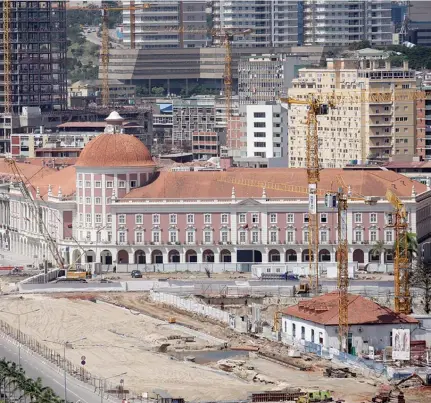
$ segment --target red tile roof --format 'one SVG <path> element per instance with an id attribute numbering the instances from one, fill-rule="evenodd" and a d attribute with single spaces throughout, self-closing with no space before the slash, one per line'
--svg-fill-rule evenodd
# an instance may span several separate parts
<path id="1" fill-rule="evenodd" d="M 393 324 L 408 323 L 412 324 L 419 323 L 418 320 L 406 315 L 396 313 L 389 308 L 380 305 L 368 299 L 358 295 L 348 294 L 349 303 L 348 310 L 348 319 L 349 325 L 382 324 Z M 282 314 L 324 325 L 337 326 L 339 321 L 338 310 L 338 292 L 333 292 L 308 300 L 302 301 L 298 304 L 282 310 Z"/>
<path id="2" fill-rule="evenodd" d="M 307 187 L 307 170 L 300 168 L 263 168 L 259 169 L 241 168 L 234 168 L 226 171 L 196 172 L 160 172 L 158 178 L 152 183 L 144 187 L 135 189 L 125 196 L 125 198 L 203 198 L 226 198 L 231 197 L 233 186 L 235 190 L 235 196 L 241 198 L 262 198 L 262 187 L 255 187 L 229 183 L 229 180 L 247 179 L 245 180 L 279 183 L 295 186 Z M 393 171 L 377 170 L 360 170 L 322 169 L 320 176 L 319 190 L 334 191 L 339 187 L 335 176 L 340 175 L 346 184 L 351 186 L 353 195 L 374 196 L 384 197 L 388 187 L 400 197 L 411 197 L 413 185 L 417 194 L 427 191 L 426 186 Z M 270 189 L 267 185 L 266 193 L 268 197 L 306 197 L 306 194 L 290 191 Z M 217 181 L 223 177 L 227 182 Z"/>
<path id="3" fill-rule="evenodd" d="M 74 166 L 70 166 L 58 171 L 52 170 L 53 172 L 43 177 L 33 181 L 31 181 L 31 191 L 34 196 L 38 187 L 39 187 L 40 196 L 46 200 L 48 192 L 49 185 L 51 185 L 53 197 L 58 195 L 59 186 L 61 188 L 63 197 L 71 196 L 75 194 L 76 190 L 76 174 Z"/>
<path id="4" fill-rule="evenodd" d="M 53 169 L 39 166 L 34 164 L 22 163 L 16 162 L 16 165 L 19 171 L 28 181 L 32 182 L 39 179 L 43 178 L 52 173 L 57 172 Z M 0 159 L 0 175 L 5 176 L 9 176 L 13 175 L 12 171 L 9 165 L 5 161 L 4 159 Z"/>

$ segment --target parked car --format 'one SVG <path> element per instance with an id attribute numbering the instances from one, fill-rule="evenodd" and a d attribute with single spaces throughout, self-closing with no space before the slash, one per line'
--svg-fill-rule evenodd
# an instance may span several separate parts
<path id="1" fill-rule="evenodd" d="M 140 270 L 133 270 L 131 273 L 131 277 L 134 278 L 142 278 L 142 274 Z"/>

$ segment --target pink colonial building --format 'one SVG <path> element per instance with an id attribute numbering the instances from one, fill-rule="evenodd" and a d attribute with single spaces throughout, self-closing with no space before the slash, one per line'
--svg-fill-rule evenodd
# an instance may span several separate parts
<path id="1" fill-rule="evenodd" d="M 100 262 L 104 265 L 127 265 L 142 268 L 146 265 L 161 264 L 181 270 L 201 267 L 200 263 L 221 264 L 234 270 L 237 263 L 270 262 L 297 265 L 308 261 L 308 200 L 305 194 L 233 184 L 241 178 L 303 186 L 307 183 L 306 169 L 232 169 L 210 172 L 177 172 L 159 171 L 146 147 L 137 138 L 122 133 L 122 118 L 114 111 L 107 120 L 108 124 L 104 132 L 87 144 L 75 165 L 59 171 L 46 168 L 38 173 L 29 190 L 39 208 L 38 215 L 44 219 L 45 228 L 41 230 L 33 210 L 15 186 L 0 187 L 0 246 L 32 257 L 52 259 L 41 231 L 49 232 L 67 262 Z M 368 205 L 360 201 L 350 201 L 348 213 L 349 260 L 358 262 L 360 266 L 391 264 L 393 257 L 394 230 L 388 225 L 388 214 L 394 210 L 385 197 L 386 189 L 390 189 L 402 199 L 408 211 L 410 231 L 416 233 L 420 242 L 430 237 L 431 229 L 431 192 L 426 186 L 393 172 L 376 168 L 364 169 L 326 169 L 321 172 L 320 189 L 335 190 L 337 186 L 336 176 L 340 175 L 353 193 L 378 198 L 376 205 Z M 324 206 L 320 199 L 319 212 L 320 261 L 335 264 L 337 216 L 335 211 Z M 375 256 L 370 252 L 378 241 L 384 241 L 387 251 Z"/>

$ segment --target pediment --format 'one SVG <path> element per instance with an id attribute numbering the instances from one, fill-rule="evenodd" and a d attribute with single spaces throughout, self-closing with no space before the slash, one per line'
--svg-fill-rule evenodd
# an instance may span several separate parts
<path id="1" fill-rule="evenodd" d="M 248 199 L 242 201 L 237 204 L 239 205 L 250 206 L 254 206 L 261 205 L 261 203 L 252 198 L 248 198 Z"/>

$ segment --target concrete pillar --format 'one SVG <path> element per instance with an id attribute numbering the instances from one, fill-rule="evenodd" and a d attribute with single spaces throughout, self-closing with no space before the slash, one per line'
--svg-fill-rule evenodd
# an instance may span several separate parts
<path id="1" fill-rule="evenodd" d="M 364 265 L 367 265 L 369 262 L 369 252 L 370 251 L 366 250 L 364 252 Z"/>
<path id="2" fill-rule="evenodd" d="M 231 252 L 231 263 L 237 263 L 237 248 L 234 248 Z"/>
<path id="3" fill-rule="evenodd" d="M 220 261 L 220 251 L 215 251 L 214 254 L 214 263 L 219 263 Z"/>
<path id="4" fill-rule="evenodd" d="M 300 248 L 297 252 L 297 261 L 298 263 L 302 263 L 302 256 L 303 248 Z"/>
<path id="5" fill-rule="evenodd" d="M 186 250 L 184 247 L 180 252 L 180 263 L 186 263 Z"/>

